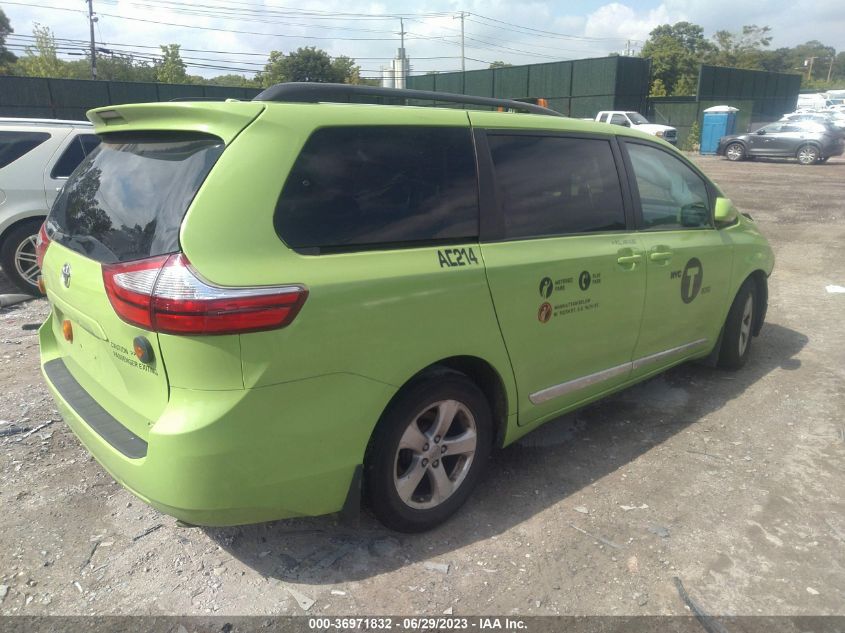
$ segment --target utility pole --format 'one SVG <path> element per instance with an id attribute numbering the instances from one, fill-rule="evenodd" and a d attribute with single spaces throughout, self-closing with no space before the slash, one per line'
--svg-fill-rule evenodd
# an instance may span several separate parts
<path id="1" fill-rule="evenodd" d="M 829 83 L 831 80 L 832 73 L 832 69 L 834 64 L 835 56 L 831 56 L 828 75 L 827 76 L 827 82 Z"/>
<path id="2" fill-rule="evenodd" d="M 818 57 L 814 56 L 813 56 L 809 58 L 808 72 L 808 76 L 807 77 L 808 81 L 812 79 L 812 71 L 814 60 Z M 807 60 L 805 60 L 805 65 L 807 65 Z"/>
<path id="3" fill-rule="evenodd" d="M 91 67 L 91 71 L 92 79 L 97 80 L 96 55 L 96 51 L 94 29 L 94 24 L 97 19 L 94 15 L 93 8 L 93 0 L 87 0 L 89 25 L 90 29 L 90 45 Z"/>
<path id="4" fill-rule="evenodd" d="M 452 17 L 455 19 L 461 19 L 461 71 L 465 73 L 465 60 L 466 62 L 465 53 L 465 18 L 468 14 L 467 12 L 461 11 L 459 16 Z"/>

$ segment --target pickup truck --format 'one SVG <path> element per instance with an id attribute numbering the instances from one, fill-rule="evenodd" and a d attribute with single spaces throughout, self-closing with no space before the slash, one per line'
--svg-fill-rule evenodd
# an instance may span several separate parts
<path id="1" fill-rule="evenodd" d="M 674 127 L 651 123 L 643 116 L 637 112 L 629 111 L 601 111 L 596 116 L 595 121 L 613 124 L 637 129 L 656 136 L 674 145 L 677 143 L 677 131 Z"/>

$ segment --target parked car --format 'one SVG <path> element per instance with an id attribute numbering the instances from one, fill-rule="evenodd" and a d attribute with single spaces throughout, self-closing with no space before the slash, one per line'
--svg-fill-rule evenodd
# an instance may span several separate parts
<path id="1" fill-rule="evenodd" d="M 536 105 L 437 92 L 437 101 L 468 104 L 469 109 L 335 103 L 379 98 L 418 99 L 421 93 L 360 86 L 288 83 L 267 89 L 251 102 L 156 103 L 98 108 L 88 113 L 103 144 L 72 174 L 39 234 L 39 256 L 51 314 L 39 331 L 43 374 L 65 420 L 97 460 L 124 486 L 158 509 L 193 524 L 226 525 L 357 510 L 362 492 L 378 518 L 396 530 L 419 531 L 437 525 L 454 513 L 480 481 L 491 452 L 558 416 L 693 358 L 734 369 L 742 366 L 763 323 L 774 254 L 754 222 L 735 208 L 714 183 L 677 150 L 640 131 L 566 118 Z"/>
<path id="2" fill-rule="evenodd" d="M 0 266 L 12 282 L 24 292 L 37 294 L 36 280 L 39 273 L 35 253 L 36 235 L 61 187 L 76 167 L 100 142 L 90 122 L 53 120 L 0 118 Z"/>
<path id="3" fill-rule="evenodd" d="M 725 156 L 728 160 L 735 161 L 757 157 L 785 157 L 796 158 L 800 164 L 808 165 L 825 162 L 832 156 L 840 156 L 843 152 L 843 137 L 831 124 L 812 121 L 780 121 L 762 127 L 754 132 L 744 134 L 721 137 L 716 154 Z"/>
<path id="4" fill-rule="evenodd" d="M 644 116 L 637 112 L 631 111 L 601 111 L 595 116 L 595 121 L 605 123 L 636 129 L 658 137 L 674 145 L 677 144 L 677 129 L 666 125 L 651 123 Z"/>
<path id="5" fill-rule="evenodd" d="M 841 132 L 845 132 L 845 116 L 837 112 L 827 111 L 815 111 L 811 112 L 798 112 L 784 115 L 780 121 L 798 122 L 807 121 L 830 124 L 837 128 Z"/>

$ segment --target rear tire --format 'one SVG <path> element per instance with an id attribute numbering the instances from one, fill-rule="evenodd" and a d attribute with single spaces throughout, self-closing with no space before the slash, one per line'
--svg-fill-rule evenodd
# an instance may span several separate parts
<path id="1" fill-rule="evenodd" d="M 38 296 L 37 279 L 40 274 L 40 270 L 35 259 L 35 240 L 41 224 L 39 220 L 22 222 L 7 233 L 0 247 L 0 265 L 6 275 L 15 286 L 25 293 Z"/>
<path id="2" fill-rule="evenodd" d="M 406 387 L 384 413 L 373 436 L 365 463 L 365 492 L 371 507 L 378 519 L 388 527 L 398 531 L 412 533 L 428 530 L 444 522 L 462 506 L 480 479 L 493 447 L 493 424 L 491 411 L 485 396 L 475 384 L 461 373 L 443 373 L 421 380 Z"/>
<path id="3" fill-rule="evenodd" d="M 744 146 L 740 143 L 730 143 L 725 149 L 725 155 L 727 159 L 734 162 L 743 160 L 746 156 L 746 152 Z"/>
<path id="4" fill-rule="evenodd" d="M 800 147 L 797 152 L 796 157 L 799 163 L 803 165 L 811 165 L 817 163 L 820 157 L 820 153 L 817 147 L 808 144 Z"/>
<path id="5" fill-rule="evenodd" d="M 748 358 L 752 340 L 757 308 L 757 289 L 754 281 L 749 278 L 741 286 L 731 306 L 724 327 L 718 361 L 718 366 L 727 369 L 735 370 L 744 366 Z"/>

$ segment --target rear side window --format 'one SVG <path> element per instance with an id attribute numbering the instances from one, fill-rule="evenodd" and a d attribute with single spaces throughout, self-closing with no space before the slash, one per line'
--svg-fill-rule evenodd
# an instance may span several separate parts
<path id="1" fill-rule="evenodd" d="M 178 251 L 178 232 L 183 218 L 196 193 L 224 149 L 223 141 L 216 137 L 191 133 L 158 135 L 142 134 L 127 135 L 119 134 L 105 135 L 98 149 L 86 157 L 65 185 L 53 206 L 47 223 L 52 239 L 92 259 L 106 263 L 138 259 Z"/>
<path id="2" fill-rule="evenodd" d="M 620 182 L 609 140 L 598 139 L 490 134 L 488 138 L 495 170 L 505 227 L 505 237 L 512 239 L 605 231 L 624 230 L 626 225 Z"/>
<path id="3" fill-rule="evenodd" d="M 95 135 L 89 134 L 75 136 L 56 162 L 51 172 L 51 178 L 56 179 L 69 177 L 70 175 L 82 161 L 86 155 L 92 152 L 100 144 L 100 139 Z"/>
<path id="4" fill-rule="evenodd" d="M 290 247 L 314 254 L 339 249 L 395 246 L 474 238 L 478 236 L 478 209 L 476 169 L 469 128 L 406 127 L 402 126 L 362 126 L 320 128 L 309 138 L 287 178 L 277 206 L 274 221 L 277 234 Z"/>
<path id="5" fill-rule="evenodd" d="M 0 133 L 0 170 L 23 156 L 43 143 L 51 137 L 50 133 L 32 132 L 5 131 Z"/>
<path id="6" fill-rule="evenodd" d="M 710 226 L 710 214 L 707 188 L 704 180 L 681 160 L 658 148 L 628 142 L 627 146 L 640 198 L 644 229 L 661 229 L 706 228 Z"/>

